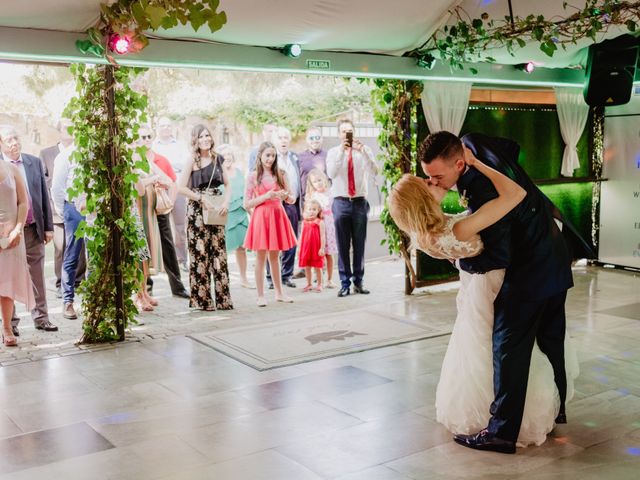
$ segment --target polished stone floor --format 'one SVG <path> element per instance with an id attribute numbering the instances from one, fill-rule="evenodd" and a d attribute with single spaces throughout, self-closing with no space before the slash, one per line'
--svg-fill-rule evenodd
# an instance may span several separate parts
<path id="1" fill-rule="evenodd" d="M 579 354 L 581 373 L 576 382 L 577 397 L 568 405 L 569 424 L 558 426 L 541 447 L 520 448 L 515 456 L 472 451 L 454 444 L 449 433 L 435 421 L 435 390 L 448 337 L 439 337 L 259 372 L 184 336 L 180 322 L 192 331 L 287 318 L 292 313 L 327 311 L 355 315 L 366 306 L 438 327 L 451 326 L 455 315 L 455 290 L 422 290 L 407 298 L 402 293 L 402 262 L 390 261 L 368 266 L 372 295 L 337 300 L 332 293 L 304 297 L 297 291 L 295 306 L 272 305 L 260 311 L 252 305 L 254 293 L 244 292 L 235 312 L 211 318 L 186 311 L 182 304 L 149 317 L 145 326 L 135 328 L 137 341 L 76 354 L 33 355 L 36 350 L 56 347 L 39 345 L 40 339 L 25 320 L 21 360 L 0 368 L 0 479 L 140 479 L 295 480 L 318 479 L 362 480 L 457 479 L 640 479 L 640 274 L 594 267 L 577 267 L 574 271 L 576 286 L 570 291 L 567 304 L 570 334 Z M 60 341 L 72 337 L 78 324 L 61 323 Z"/>

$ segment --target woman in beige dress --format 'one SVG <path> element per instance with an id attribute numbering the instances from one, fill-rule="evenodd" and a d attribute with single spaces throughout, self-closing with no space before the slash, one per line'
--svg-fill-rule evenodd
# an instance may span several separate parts
<path id="1" fill-rule="evenodd" d="M 0 161 L 0 272 L 6 272 L 0 278 L 0 303 L 2 315 L 3 327 L 2 339 L 5 346 L 17 346 L 17 340 L 12 332 L 11 319 L 13 313 L 15 300 L 25 304 L 29 310 L 35 307 L 35 301 L 31 279 L 27 267 L 26 250 L 23 235 L 23 231 L 29 208 L 29 198 L 24 180 L 19 170 L 8 162 Z"/>

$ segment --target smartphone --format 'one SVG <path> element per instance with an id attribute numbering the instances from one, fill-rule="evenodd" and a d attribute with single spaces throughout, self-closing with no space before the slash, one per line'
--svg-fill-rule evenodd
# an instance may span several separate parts
<path id="1" fill-rule="evenodd" d="M 350 132 L 346 132 L 346 139 L 349 147 L 352 147 L 353 145 L 353 132 L 349 131 Z"/>

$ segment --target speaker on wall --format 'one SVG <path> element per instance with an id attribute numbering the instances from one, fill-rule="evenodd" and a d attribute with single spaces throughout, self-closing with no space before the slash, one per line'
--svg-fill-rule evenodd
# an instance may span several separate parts
<path id="1" fill-rule="evenodd" d="M 586 74 L 586 81 L 583 94 L 586 104 L 593 106 L 611 106 L 625 104 L 630 100 L 634 78 L 637 66 L 640 43 L 640 39 L 627 34 L 614 39 L 591 45 L 589 50 Z"/>

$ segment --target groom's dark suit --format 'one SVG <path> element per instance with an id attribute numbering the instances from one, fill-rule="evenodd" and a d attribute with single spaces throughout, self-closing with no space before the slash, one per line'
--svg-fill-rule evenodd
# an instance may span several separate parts
<path id="1" fill-rule="evenodd" d="M 489 137 L 478 134 L 469 134 L 460 139 L 480 160 L 511 178 L 527 191 L 527 196 L 516 208 L 498 222 L 480 233 L 485 246 L 483 253 L 475 257 L 460 260 L 461 269 L 471 273 L 480 273 L 501 268 L 506 269 L 503 285 L 494 303 L 495 315 L 493 335 L 494 388 L 495 398 L 490 410 L 492 415 L 488 428 L 490 433 L 505 440 L 516 441 L 522 419 L 532 349 L 535 341 L 551 362 L 561 398 L 561 412 L 564 412 L 564 401 L 566 397 L 566 376 L 564 360 L 565 314 L 564 305 L 567 291 L 573 284 L 570 265 L 571 257 L 566 243 L 551 213 L 550 202 L 535 185 L 517 162 L 519 146 L 510 140 Z M 460 178 L 457 184 L 458 191 L 467 197 L 469 208 L 473 211 L 498 195 L 491 182 L 474 168 L 469 168 Z"/>

